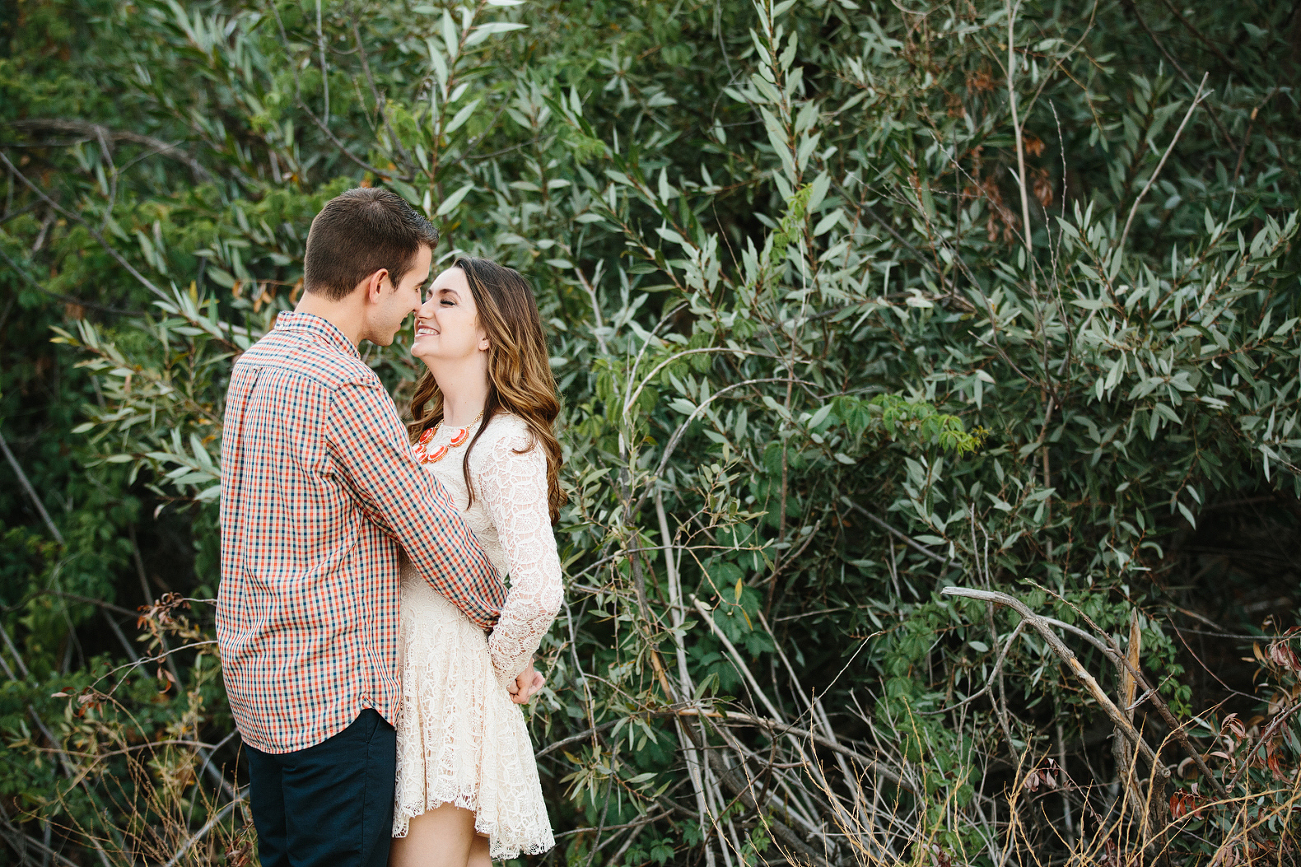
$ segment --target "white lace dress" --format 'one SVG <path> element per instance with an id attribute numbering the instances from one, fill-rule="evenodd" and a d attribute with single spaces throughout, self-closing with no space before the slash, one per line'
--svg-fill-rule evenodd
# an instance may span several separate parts
<path id="1" fill-rule="evenodd" d="M 446 487 L 500 574 L 509 575 L 509 593 L 501 617 L 490 638 L 436 591 L 403 559 L 401 589 L 402 632 L 400 646 L 402 697 L 397 726 L 397 781 L 393 836 L 406 836 L 410 819 L 446 802 L 476 812 L 475 829 L 490 838 L 491 858 L 502 859 L 543 852 L 555 845 L 522 708 L 511 702 L 506 687 L 527 664 L 562 605 L 561 570 L 548 512 L 545 454 L 520 418 L 498 413 L 474 447 L 469 464 L 476 497 L 469 509 L 462 462 L 470 440 L 450 450 L 440 461 L 424 465 Z M 444 426 L 426 446 L 428 453 L 448 443 L 457 430 Z"/>

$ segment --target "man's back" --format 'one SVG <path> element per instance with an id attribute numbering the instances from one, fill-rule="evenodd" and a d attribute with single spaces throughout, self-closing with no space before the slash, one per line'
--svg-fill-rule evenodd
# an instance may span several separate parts
<path id="1" fill-rule="evenodd" d="M 232 710 L 245 741 L 268 753 L 288 752 L 317 744 L 346 727 L 367 707 L 393 720 L 400 693 L 396 670 L 399 541 L 433 585 L 483 627 L 491 626 L 505 597 L 504 588 L 445 495 L 415 465 L 390 398 L 344 334 L 322 318 L 302 313 L 282 313 L 275 329 L 236 361 L 228 391 L 222 447 L 222 577 L 218 598 L 218 637 Z"/>

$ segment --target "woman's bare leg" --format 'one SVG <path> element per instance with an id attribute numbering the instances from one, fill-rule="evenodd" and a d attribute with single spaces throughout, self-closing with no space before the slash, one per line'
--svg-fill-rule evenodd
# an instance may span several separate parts
<path id="1" fill-rule="evenodd" d="M 471 844 L 467 867 L 490 867 L 491 863 L 490 855 L 489 838 L 480 834 L 475 834 L 474 838 Z"/>
<path id="2" fill-rule="evenodd" d="M 411 818 L 407 837 L 393 839 L 388 867 L 467 867 L 472 855 L 472 847 L 477 839 L 484 839 L 484 866 L 488 864 L 486 839 L 475 834 L 474 825 L 475 815 L 473 811 L 463 809 L 450 804 L 443 804 L 432 810 Z"/>

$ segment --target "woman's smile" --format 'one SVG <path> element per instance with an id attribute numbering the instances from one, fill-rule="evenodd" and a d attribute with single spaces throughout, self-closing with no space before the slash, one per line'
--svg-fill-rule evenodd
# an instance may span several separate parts
<path id="1" fill-rule="evenodd" d="M 439 274 L 429 287 L 428 296 L 417 313 L 413 334 L 412 353 L 429 364 L 459 363 L 475 357 L 487 348 L 486 337 L 477 320 L 477 309 L 464 273 L 460 268 L 452 267 Z"/>

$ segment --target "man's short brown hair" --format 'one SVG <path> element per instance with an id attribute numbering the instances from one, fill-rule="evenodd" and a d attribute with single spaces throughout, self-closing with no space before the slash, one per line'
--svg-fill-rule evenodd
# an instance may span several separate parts
<path id="1" fill-rule="evenodd" d="M 439 237 L 437 229 L 392 191 L 378 188 L 356 188 L 343 193 L 328 202 L 312 223 L 307 240 L 304 264 L 304 290 L 336 301 L 345 298 L 366 278 L 380 269 L 388 269 L 390 281 L 395 288 L 412 265 L 421 246 L 435 247 Z"/>

